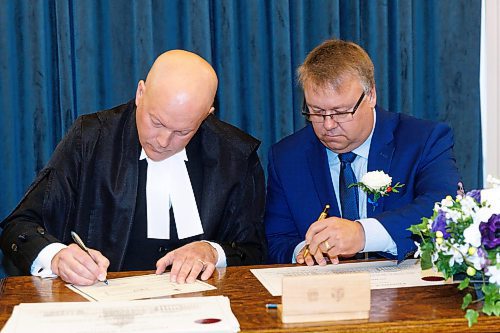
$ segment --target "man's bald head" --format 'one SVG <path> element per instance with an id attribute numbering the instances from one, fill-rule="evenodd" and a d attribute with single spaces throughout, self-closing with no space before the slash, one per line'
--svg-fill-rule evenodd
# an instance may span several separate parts
<path id="1" fill-rule="evenodd" d="M 149 157 L 155 160 L 161 160 L 169 157 L 183 149 L 198 129 L 205 118 L 214 110 L 212 106 L 215 96 L 218 82 L 216 73 L 210 64 L 199 56 L 193 53 L 181 50 L 173 50 L 164 53 L 157 58 L 148 74 L 145 82 L 141 80 L 138 86 L 136 97 L 137 114 L 136 118 L 140 142 Z"/>
<path id="2" fill-rule="evenodd" d="M 148 94 L 156 97 L 160 96 L 179 97 L 188 97 L 195 98 L 199 101 L 211 106 L 215 97 L 218 82 L 216 73 L 210 64 L 205 60 L 196 54 L 182 50 L 173 50 L 164 53 L 157 58 L 148 74 L 146 81 L 147 90 Z"/>

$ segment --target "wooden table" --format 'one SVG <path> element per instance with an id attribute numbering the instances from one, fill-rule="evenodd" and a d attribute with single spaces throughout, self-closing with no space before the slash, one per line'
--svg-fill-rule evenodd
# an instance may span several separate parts
<path id="1" fill-rule="evenodd" d="M 500 332 L 500 318 L 481 315 L 478 323 L 469 329 L 463 312 L 460 308 L 464 292 L 458 291 L 455 285 L 444 285 L 432 287 L 423 287 L 377 290 L 372 290 L 370 318 L 366 320 L 327 322 L 307 324 L 282 324 L 275 310 L 266 310 L 265 303 L 281 303 L 281 297 L 272 297 L 248 269 L 253 268 L 276 267 L 275 266 L 250 266 L 246 267 L 233 267 L 217 270 L 208 282 L 216 286 L 217 290 L 174 296 L 176 297 L 214 295 L 224 295 L 230 297 L 232 310 L 239 321 L 242 332 L 346 332 L 350 331 L 363 332 L 467 332 Z M 7 321 L 15 305 L 24 302 L 41 302 L 86 301 L 83 297 L 69 290 L 60 279 L 44 280 L 34 277 L 27 276 L 23 277 L 11 277 L 0 280 L 0 328 Z M 122 272 L 108 274 L 108 278 L 112 278 L 143 274 L 153 272 Z"/>

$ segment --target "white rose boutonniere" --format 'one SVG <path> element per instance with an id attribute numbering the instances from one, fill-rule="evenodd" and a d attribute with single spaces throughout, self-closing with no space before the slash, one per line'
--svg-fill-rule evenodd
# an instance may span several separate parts
<path id="1" fill-rule="evenodd" d="M 378 205 L 377 200 L 381 197 L 386 196 L 392 192 L 399 193 L 398 189 L 404 186 L 405 184 L 396 183 L 394 186 L 391 186 L 392 181 L 392 177 L 391 177 L 382 171 L 371 171 L 362 176 L 361 181 L 356 183 L 350 184 L 349 187 L 358 186 L 368 195 L 368 202 L 373 205 L 373 210 Z M 369 195 L 374 196 L 370 199 Z"/>

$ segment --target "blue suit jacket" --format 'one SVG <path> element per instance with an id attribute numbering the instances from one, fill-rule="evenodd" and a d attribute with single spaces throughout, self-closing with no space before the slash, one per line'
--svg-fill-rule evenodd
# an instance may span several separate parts
<path id="1" fill-rule="evenodd" d="M 406 230 L 409 226 L 420 222 L 422 217 L 431 217 L 434 203 L 449 195 L 455 195 L 459 177 L 453 153 L 453 138 L 452 131 L 447 125 L 418 119 L 402 114 L 388 112 L 376 107 L 377 119 L 371 143 L 367 171 L 382 170 L 391 176 L 395 185 L 396 181 L 406 185 L 397 193 L 393 193 L 378 200 L 379 205 L 374 210 L 371 206 L 367 208 L 368 217 L 376 218 L 386 229 L 396 243 L 399 261 L 406 258 L 415 248 L 410 232 Z M 269 155 L 267 198 L 265 218 L 266 233 L 269 245 L 269 262 L 274 263 L 290 263 L 295 246 L 305 239 L 305 235 L 310 225 L 315 221 L 325 205 L 330 204 L 329 216 L 340 216 L 330 174 L 325 146 L 319 141 L 314 132 L 312 126 L 308 126 L 285 138 L 270 148 Z"/>

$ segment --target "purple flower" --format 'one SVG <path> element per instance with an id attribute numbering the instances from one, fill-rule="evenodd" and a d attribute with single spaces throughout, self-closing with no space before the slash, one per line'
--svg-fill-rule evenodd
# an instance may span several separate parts
<path id="1" fill-rule="evenodd" d="M 500 245 L 500 214 L 494 214 L 489 218 L 488 222 L 482 222 L 479 226 L 480 231 L 481 235 L 481 241 L 483 245 L 487 248 L 492 249 Z"/>
<path id="2" fill-rule="evenodd" d="M 477 203 L 481 203 L 481 191 L 479 190 L 473 190 L 471 191 L 466 193 L 466 196 L 471 197 L 477 201 Z"/>
<path id="3" fill-rule="evenodd" d="M 447 240 L 450 236 L 450 235 L 446 230 L 447 225 L 446 220 L 446 214 L 443 210 L 439 210 L 438 214 L 434 221 L 433 220 L 431 231 L 434 232 L 441 231 L 443 234 L 443 238 Z"/>
<path id="4" fill-rule="evenodd" d="M 489 265 L 490 265 L 490 260 L 488 260 L 487 254 L 486 250 L 485 250 L 481 247 L 480 246 L 477 250 L 477 254 L 481 259 L 480 264 L 481 262 L 481 268 L 483 269 Z"/>

